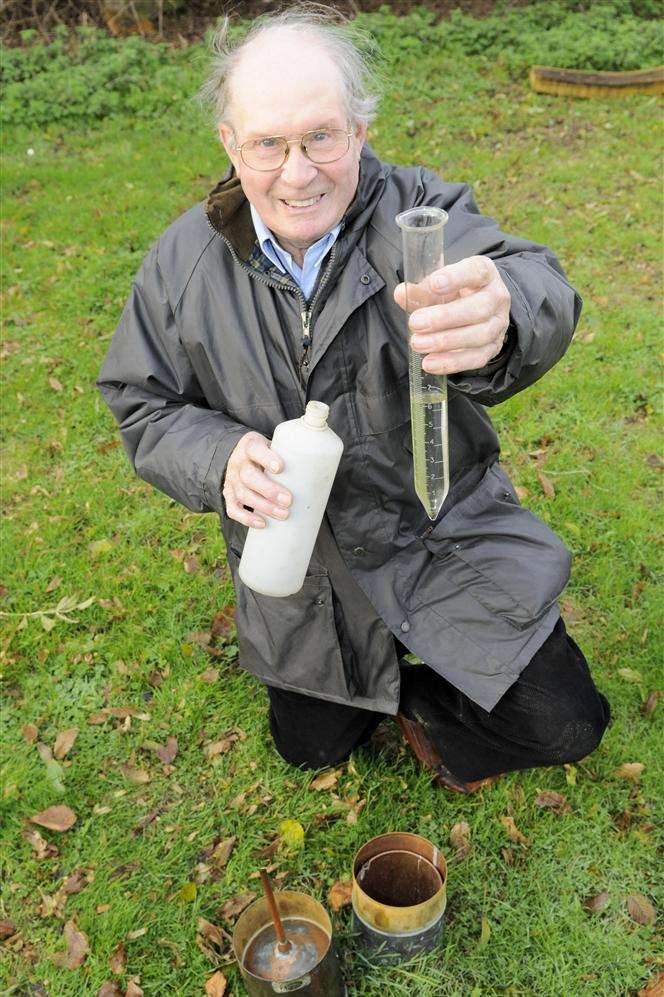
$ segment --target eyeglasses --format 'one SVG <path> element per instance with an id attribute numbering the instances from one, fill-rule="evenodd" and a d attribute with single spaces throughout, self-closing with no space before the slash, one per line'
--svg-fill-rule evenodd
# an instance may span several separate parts
<path id="1" fill-rule="evenodd" d="M 281 168 L 286 161 L 290 151 L 290 145 L 294 143 L 299 144 L 304 155 L 314 164 L 325 164 L 333 162 L 343 157 L 349 149 L 351 132 L 346 132 L 341 129 L 331 129 L 323 128 L 310 131 L 298 138 L 289 140 L 282 136 L 272 136 L 248 140 L 239 147 L 240 156 L 245 165 L 257 171 L 269 171 Z"/>

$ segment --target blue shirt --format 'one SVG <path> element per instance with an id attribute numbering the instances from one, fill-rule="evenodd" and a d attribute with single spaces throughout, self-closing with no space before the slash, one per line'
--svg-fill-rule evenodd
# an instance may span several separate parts
<path id="1" fill-rule="evenodd" d="M 288 272 L 295 280 L 303 292 L 306 299 L 310 299 L 322 261 L 336 240 L 341 228 L 340 222 L 306 250 L 301 269 L 289 253 L 281 247 L 272 233 L 264 223 L 254 206 L 250 204 L 251 214 L 254 226 L 261 249 L 265 256 L 284 273 Z"/>

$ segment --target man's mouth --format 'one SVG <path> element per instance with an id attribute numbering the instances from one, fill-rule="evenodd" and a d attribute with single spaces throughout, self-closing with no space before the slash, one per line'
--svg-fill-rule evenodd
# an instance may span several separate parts
<path id="1" fill-rule="evenodd" d="M 306 199 L 279 199 L 290 208 L 297 209 L 304 209 L 315 205 L 319 203 L 325 195 L 323 194 L 319 194 Z"/>

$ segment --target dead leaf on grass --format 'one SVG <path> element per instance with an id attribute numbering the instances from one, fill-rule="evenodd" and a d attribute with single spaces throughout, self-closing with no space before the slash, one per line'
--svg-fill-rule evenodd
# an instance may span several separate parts
<path id="1" fill-rule="evenodd" d="M 25 839 L 31 846 L 35 852 L 39 861 L 48 858 L 57 857 L 59 853 L 57 848 L 52 842 L 47 842 L 35 828 L 27 827 L 22 834 Z"/>
<path id="2" fill-rule="evenodd" d="M 226 991 L 227 981 L 224 975 L 221 971 L 216 971 L 214 975 L 207 980 L 205 985 L 205 989 L 207 997 L 223 997 Z"/>
<path id="3" fill-rule="evenodd" d="M 351 880 L 339 880 L 332 886 L 328 892 L 328 902 L 331 909 L 336 913 L 351 902 L 352 884 Z"/>
<path id="4" fill-rule="evenodd" d="M 454 824 L 450 833 L 450 842 L 455 851 L 456 857 L 459 861 L 466 857 L 470 850 L 470 827 L 467 822 L 463 821 Z"/>
<path id="5" fill-rule="evenodd" d="M 155 742 L 147 741 L 144 746 L 153 751 L 164 764 L 171 764 L 177 755 L 179 750 L 177 738 L 173 736 L 168 736 L 165 745 L 161 745 Z"/>
<path id="6" fill-rule="evenodd" d="M 659 972 L 649 980 L 644 988 L 638 991 L 637 997 L 664 997 L 664 972 Z"/>
<path id="7" fill-rule="evenodd" d="M 37 740 L 39 733 L 37 726 L 31 723 L 26 723 L 22 729 L 22 736 L 27 744 L 32 744 Z"/>
<path id="8" fill-rule="evenodd" d="M 133 980 L 129 980 L 127 986 L 124 997 L 143 997 L 144 992 L 142 988 Z"/>
<path id="9" fill-rule="evenodd" d="M 101 986 L 97 992 L 97 997 L 121 997 L 121 992 L 116 981 L 106 981 Z"/>
<path id="10" fill-rule="evenodd" d="M 215 845 L 213 850 L 209 857 L 209 862 L 219 869 L 223 868 L 227 864 L 236 842 L 236 835 L 222 841 Z"/>
<path id="11" fill-rule="evenodd" d="M 62 832 L 69 830 L 75 824 L 77 817 L 73 810 L 65 805 L 56 805 L 46 809 L 30 818 L 31 822 L 55 831 Z"/>
<path id="12" fill-rule="evenodd" d="M 53 961 L 58 967 L 73 970 L 82 965 L 90 951 L 88 936 L 77 928 L 75 918 L 71 918 L 65 924 L 63 932 L 68 951 L 59 953 L 53 956 Z"/>
<path id="13" fill-rule="evenodd" d="M 624 763 L 617 768 L 613 774 L 617 777 L 626 779 L 635 782 L 639 782 L 643 771 L 646 766 L 642 763 L 635 762 L 633 763 Z"/>
<path id="14" fill-rule="evenodd" d="M 228 643 L 235 632 L 235 608 L 232 604 L 224 607 L 216 613 L 212 621 L 211 628 L 211 633 L 214 638 L 221 638 L 221 643 Z"/>
<path id="15" fill-rule="evenodd" d="M 512 842 L 526 845 L 529 843 L 526 837 L 516 826 L 514 820 L 511 816 L 501 816 L 499 819 L 502 825 L 505 827 L 508 837 Z"/>
<path id="16" fill-rule="evenodd" d="M 242 912 L 255 898 L 255 893 L 252 891 L 246 891 L 226 901 L 220 909 L 221 916 L 227 920 L 234 918 Z"/>
<path id="17" fill-rule="evenodd" d="M 609 901 L 610 895 L 608 891 L 605 890 L 594 896 L 587 898 L 583 903 L 584 909 L 590 914 L 596 914 L 602 911 Z"/>
<path id="18" fill-rule="evenodd" d="M 73 727 L 65 730 L 59 733 L 56 738 L 53 750 L 53 754 L 56 759 L 61 760 L 66 756 L 71 749 L 76 739 L 78 732 L 78 728 Z"/>
<path id="19" fill-rule="evenodd" d="M 188 555 L 183 558 L 183 563 L 184 569 L 187 574 L 192 574 L 198 572 L 200 569 L 200 563 L 196 557 L 192 555 Z"/>
<path id="20" fill-rule="evenodd" d="M 124 942 L 120 941 L 114 949 L 109 958 L 109 967 L 112 973 L 116 975 L 120 975 L 125 972 L 126 964 L 126 948 Z"/>
<path id="21" fill-rule="evenodd" d="M 340 770 L 331 770 L 316 777 L 311 783 L 309 788 L 318 791 L 333 789 L 336 785 L 340 774 L 341 774 Z"/>
<path id="22" fill-rule="evenodd" d="M 656 911 L 651 902 L 642 893 L 634 893 L 627 897 L 627 908 L 630 918 L 640 925 L 651 925 L 656 919 Z"/>
<path id="23" fill-rule="evenodd" d="M 124 764 L 120 766 L 120 770 L 124 776 L 132 782 L 141 785 L 149 783 L 152 780 L 150 774 L 145 770 L 129 764 Z"/>
<path id="24" fill-rule="evenodd" d="M 641 714 L 645 717 L 649 717 L 654 711 L 657 705 L 659 696 L 659 692 L 653 690 L 648 696 L 641 706 Z"/>
<path id="25" fill-rule="evenodd" d="M 538 793 L 534 801 L 535 806 L 544 809 L 551 809 L 560 812 L 570 812 L 571 808 L 566 799 L 563 795 L 554 791 L 545 790 Z"/>
<path id="26" fill-rule="evenodd" d="M 13 923 L 10 920 L 4 919 L 0 921 L 0 940 L 4 940 L 12 936 L 16 933 L 16 929 Z"/>
<path id="27" fill-rule="evenodd" d="M 212 684 L 218 681 L 220 673 L 219 669 L 213 668 L 209 668 L 199 675 L 199 680 L 206 683 Z"/>
<path id="28" fill-rule="evenodd" d="M 545 496 L 550 499 L 555 498 L 555 489 L 553 484 L 549 478 L 542 472 L 538 470 L 537 475 L 543 490 Z"/>

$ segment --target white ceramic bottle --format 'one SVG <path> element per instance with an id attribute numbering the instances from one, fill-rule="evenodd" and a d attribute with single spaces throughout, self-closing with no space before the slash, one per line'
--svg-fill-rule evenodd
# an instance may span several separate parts
<path id="1" fill-rule="evenodd" d="M 273 435 L 271 447 L 282 459 L 285 468 L 277 476 L 266 472 L 275 482 L 286 487 L 293 496 L 288 519 L 283 522 L 266 516 L 266 527 L 261 529 L 249 528 L 239 567 L 240 578 L 248 587 L 261 594 L 271 596 L 287 596 L 298 592 L 302 587 L 343 449 L 343 443 L 327 424 L 329 407 L 321 402 L 309 401 L 303 417 L 278 424 Z"/>

